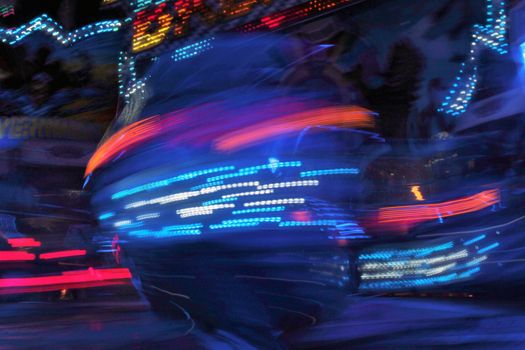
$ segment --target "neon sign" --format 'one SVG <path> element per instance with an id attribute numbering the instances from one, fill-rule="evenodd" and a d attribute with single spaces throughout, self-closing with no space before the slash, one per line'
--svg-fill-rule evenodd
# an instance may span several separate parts
<path id="1" fill-rule="evenodd" d="M 214 5 L 206 3 L 202 0 L 170 0 L 154 4 L 144 1 L 136 4 L 131 49 L 133 53 L 137 54 L 153 48 L 166 41 L 174 40 L 203 32 L 228 31 L 237 31 L 244 32 L 273 29 L 292 22 L 353 2 L 352 0 L 331 0 L 289 1 L 280 3 L 270 0 L 222 0 Z M 195 21 L 201 22 L 199 29 L 194 26 Z"/>

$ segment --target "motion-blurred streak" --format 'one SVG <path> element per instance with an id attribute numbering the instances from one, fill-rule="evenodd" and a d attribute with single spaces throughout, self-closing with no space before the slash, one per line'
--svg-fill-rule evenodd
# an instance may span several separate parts
<path id="1" fill-rule="evenodd" d="M 153 116 L 134 123 L 117 132 L 103 143 L 89 161 L 85 171 L 85 177 L 103 165 L 116 158 L 121 154 L 163 135 L 171 135 L 171 142 L 178 145 L 189 141 L 195 144 L 214 142 L 218 151 L 229 151 L 254 145 L 278 136 L 297 133 L 307 128 L 319 126 L 336 126 L 344 128 L 372 128 L 374 124 L 373 113 L 367 109 L 355 106 L 335 106 L 317 107 L 311 103 L 300 103 L 291 99 L 265 102 L 250 106 L 250 120 L 257 120 L 264 116 L 264 121 L 246 126 L 244 121 L 238 121 L 232 122 L 228 117 L 249 112 L 245 109 L 234 109 L 226 103 L 220 103 L 208 104 L 180 110 L 160 116 Z M 216 121 L 204 127 L 201 120 L 210 118 L 210 116 L 218 116 L 218 120 L 228 120 L 228 124 L 221 124 Z M 231 123 L 238 126 L 237 131 L 231 132 L 232 127 Z"/>
<path id="2" fill-rule="evenodd" d="M 85 270 L 66 271 L 59 274 L 44 276 L 38 276 L 11 278 L 0 278 L 0 295 L 10 294 L 29 293 L 48 291 L 58 291 L 62 289 L 73 288 L 85 288 L 109 285 L 130 283 L 131 275 L 130 271 L 126 268 L 100 269 L 89 268 Z"/>
<path id="3" fill-rule="evenodd" d="M 216 142 L 216 148 L 221 151 L 230 151 L 256 144 L 260 142 L 276 136 L 290 133 L 299 132 L 306 128 L 314 126 L 335 126 L 351 128 L 372 128 L 374 125 L 374 121 L 369 110 L 359 107 L 351 106 L 353 107 L 326 107 L 298 113 L 289 116 L 268 120 L 227 134 L 218 138 Z"/>
<path id="4" fill-rule="evenodd" d="M 492 189 L 483 191 L 473 195 L 454 200 L 437 203 L 432 203 L 415 205 L 384 207 L 379 209 L 377 220 L 377 224 L 387 226 L 399 225 L 401 227 L 407 228 L 426 221 L 435 220 L 442 220 L 443 218 L 461 215 L 479 211 L 497 204 L 500 202 L 500 193 L 498 189 Z"/>

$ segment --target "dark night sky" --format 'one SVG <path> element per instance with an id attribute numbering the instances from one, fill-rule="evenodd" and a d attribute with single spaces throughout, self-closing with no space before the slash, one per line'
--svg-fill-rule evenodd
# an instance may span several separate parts
<path id="1" fill-rule="evenodd" d="M 108 19 L 119 18 L 123 16 L 123 11 L 117 8 L 105 9 L 101 9 L 100 4 L 101 0 L 16 0 L 15 11 L 15 15 L 0 19 L 0 25 L 7 27 L 16 26 L 24 23 L 44 13 L 49 15 L 65 27 L 69 29 L 76 28 L 99 20 Z"/>

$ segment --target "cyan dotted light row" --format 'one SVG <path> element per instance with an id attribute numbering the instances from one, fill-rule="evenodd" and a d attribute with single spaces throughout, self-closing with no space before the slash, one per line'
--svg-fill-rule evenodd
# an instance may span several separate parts
<path id="1" fill-rule="evenodd" d="M 482 235 L 475 237 L 463 243 L 464 246 L 468 246 L 472 244 L 480 241 L 486 238 L 486 236 L 487 235 L 483 234 Z"/>
<path id="2" fill-rule="evenodd" d="M 139 12 L 145 9 L 150 6 L 154 5 L 158 5 L 167 1 L 168 0 L 131 0 L 130 3 L 135 12 Z"/>
<path id="3" fill-rule="evenodd" d="M 221 222 L 224 224 L 234 224 L 252 222 L 279 222 L 281 221 L 281 217 L 257 217 L 255 218 L 247 218 L 239 219 L 225 220 Z"/>
<path id="4" fill-rule="evenodd" d="M 496 242 L 486 247 L 482 248 L 481 247 L 478 251 L 478 254 L 482 254 L 499 246 L 500 245 L 499 242 Z"/>
<path id="5" fill-rule="evenodd" d="M 434 252 L 445 250 L 453 248 L 454 244 L 453 242 L 449 242 L 432 247 L 418 248 L 408 249 L 386 250 L 380 250 L 376 252 L 370 253 L 364 253 L 359 256 L 359 260 L 372 260 L 376 259 L 381 260 L 387 260 L 393 257 L 424 256 Z"/>
<path id="6" fill-rule="evenodd" d="M 107 219 L 115 216 L 115 212 L 107 212 L 105 213 L 101 213 L 103 214 L 99 215 L 98 219 L 101 220 L 105 220 Z"/>
<path id="7" fill-rule="evenodd" d="M 164 230 L 158 231 L 142 230 L 130 231 L 128 235 L 141 238 L 163 238 L 170 237 L 189 236 L 200 235 L 201 231 L 197 229 L 190 229 L 186 230 Z"/>
<path id="8" fill-rule="evenodd" d="M 112 199 L 118 199 L 126 197 L 134 194 L 167 186 L 173 183 L 192 179 L 199 176 L 206 175 L 212 173 L 235 170 L 235 166 L 224 166 L 220 167 L 195 171 L 190 172 L 166 179 L 153 182 L 149 183 L 129 189 L 124 190 L 116 193 L 111 196 Z"/>
<path id="9" fill-rule="evenodd" d="M 282 168 L 293 167 L 299 167 L 303 164 L 299 161 L 288 161 L 286 162 L 279 162 L 270 164 L 266 164 L 249 167 L 239 169 L 238 171 L 234 173 L 226 174 L 208 178 L 206 182 L 211 182 L 223 180 L 238 177 L 252 175 L 257 173 L 261 170 Z"/>
<path id="10" fill-rule="evenodd" d="M 196 56 L 213 48 L 212 42 L 215 38 L 208 38 L 192 44 L 176 49 L 173 53 L 171 57 L 176 62 L 180 61 Z"/>
<path id="11" fill-rule="evenodd" d="M 213 224 L 209 226 L 211 230 L 218 229 L 231 228 L 248 227 L 252 227 L 257 226 L 261 223 L 275 223 L 280 221 L 282 219 L 279 217 L 262 217 L 258 218 L 252 218 L 242 219 L 226 220 L 219 224 Z"/>
<path id="12" fill-rule="evenodd" d="M 333 175 L 354 174 L 359 174 L 359 169 L 355 168 L 338 168 L 336 169 L 327 169 L 319 170 L 305 171 L 300 173 L 300 177 L 312 177 L 316 176 Z"/>
<path id="13" fill-rule="evenodd" d="M 278 227 L 288 227 L 307 226 L 336 226 L 341 221 L 333 220 L 316 220 L 314 221 L 285 221 L 280 223 Z"/>
<path id="14" fill-rule="evenodd" d="M 274 207 L 256 208 L 240 210 L 236 210 L 231 213 L 234 215 L 248 214 L 257 213 L 276 212 L 284 211 L 286 208 L 283 206 L 278 206 Z"/>
<path id="15" fill-rule="evenodd" d="M 400 289 L 429 286 L 436 284 L 448 283 L 452 281 L 469 277 L 474 273 L 479 272 L 479 268 L 465 271 L 469 273 L 463 274 L 453 273 L 446 275 L 442 276 L 430 277 L 426 278 L 406 279 L 389 281 L 373 282 L 365 282 L 361 284 L 359 288 L 362 290 L 369 290 L 371 289 L 376 290 L 387 289 L 385 290 Z"/>

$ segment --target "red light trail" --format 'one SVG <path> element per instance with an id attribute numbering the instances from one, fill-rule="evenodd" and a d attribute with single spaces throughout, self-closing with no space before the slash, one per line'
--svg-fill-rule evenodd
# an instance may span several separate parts
<path id="1" fill-rule="evenodd" d="M 379 214 L 378 221 L 380 224 L 387 223 L 413 223 L 460 215 L 481 210 L 496 204 L 500 201 L 499 190 L 493 189 L 481 192 L 474 195 L 446 202 L 438 203 L 416 205 L 385 207 L 379 209 Z"/>

